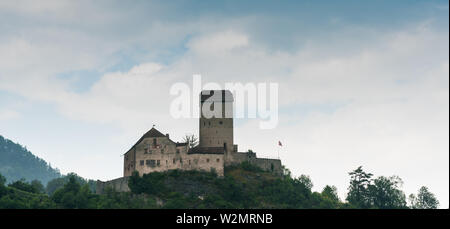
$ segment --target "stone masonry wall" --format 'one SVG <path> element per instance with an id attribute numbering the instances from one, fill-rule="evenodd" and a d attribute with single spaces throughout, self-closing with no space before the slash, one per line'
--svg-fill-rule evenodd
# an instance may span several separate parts
<path id="1" fill-rule="evenodd" d="M 103 194 L 106 188 L 106 187 L 110 187 L 119 192 L 129 192 L 130 190 L 128 186 L 128 183 L 129 177 L 123 177 L 104 182 L 99 180 L 96 183 L 96 193 L 99 194 Z"/>

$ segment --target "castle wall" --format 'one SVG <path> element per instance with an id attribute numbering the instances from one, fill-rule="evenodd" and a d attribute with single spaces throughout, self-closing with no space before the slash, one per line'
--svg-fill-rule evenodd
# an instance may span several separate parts
<path id="1" fill-rule="evenodd" d="M 136 151 L 135 155 L 136 161 L 135 170 L 141 175 L 153 172 L 159 172 L 176 169 L 185 170 L 195 170 L 193 169 L 208 171 L 215 170 L 219 176 L 223 176 L 224 159 L 223 154 L 188 154 L 188 146 L 181 146 L 177 147 L 175 143 L 174 143 L 166 137 L 156 137 L 156 145 L 153 144 L 155 138 L 147 138 L 134 147 Z M 129 169 L 125 174 L 125 176 L 130 176 L 134 170 Z M 134 149 L 130 152 L 134 154 Z"/>
<path id="2" fill-rule="evenodd" d="M 283 172 L 281 161 L 281 160 L 277 159 L 259 158 L 256 157 L 256 153 L 252 152 L 247 152 L 245 153 L 239 152 L 235 153 L 231 154 L 232 161 L 231 159 L 227 165 L 229 165 L 238 164 L 244 162 L 248 162 L 253 165 L 257 166 L 266 171 L 269 171 L 281 175 Z"/>
<path id="3" fill-rule="evenodd" d="M 99 194 L 103 194 L 105 190 L 107 187 L 111 187 L 112 188 L 118 192 L 129 192 L 130 190 L 128 186 L 128 183 L 129 177 L 122 177 L 116 179 L 104 182 L 99 180 L 96 183 L 96 193 Z"/>

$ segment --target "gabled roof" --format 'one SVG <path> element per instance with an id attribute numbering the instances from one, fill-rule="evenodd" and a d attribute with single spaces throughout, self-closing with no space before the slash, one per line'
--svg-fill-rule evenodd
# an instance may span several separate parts
<path id="1" fill-rule="evenodd" d="M 167 136 L 163 134 L 159 131 L 153 127 L 152 129 L 151 129 L 140 138 L 127 152 L 128 152 L 140 143 L 146 138 L 163 137 L 167 137 Z"/>
<path id="2" fill-rule="evenodd" d="M 144 134 L 142 138 L 155 137 L 167 137 L 159 131 L 153 127 L 153 128 L 149 130 L 146 134 Z"/>

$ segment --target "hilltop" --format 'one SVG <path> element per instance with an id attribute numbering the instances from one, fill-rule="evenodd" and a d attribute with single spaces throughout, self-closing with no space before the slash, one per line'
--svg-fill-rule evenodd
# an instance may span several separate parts
<path id="1" fill-rule="evenodd" d="M 17 143 L 12 142 L 11 140 L 7 139 L 0 135 L 0 173 L 6 178 L 6 182 L 10 182 L 18 180 L 23 178 L 27 181 L 37 180 L 46 185 L 50 180 L 61 177 L 60 171 L 57 169 L 52 167 L 44 160 L 34 155 L 28 150 L 23 146 Z"/>

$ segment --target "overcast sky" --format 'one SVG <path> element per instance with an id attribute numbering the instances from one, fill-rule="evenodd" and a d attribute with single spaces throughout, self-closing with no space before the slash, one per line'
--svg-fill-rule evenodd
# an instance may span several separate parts
<path id="1" fill-rule="evenodd" d="M 106 180 L 123 176 L 123 155 L 154 123 L 162 133 L 169 133 L 173 140 L 180 141 L 185 133 L 198 134 L 198 119 L 173 119 L 168 112 L 172 97 L 168 89 L 176 82 L 192 83 L 192 74 L 202 74 L 203 83 L 250 82 L 277 82 L 279 86 L 279 123 L 276 129 L 260 131 L 258 119 L 235 120 L 235 142 L 241 151 L 252 149 L 258 156 L 277 158 L 278 140 L 284 143 L 280 155 L 282 162 L 296 176 L 303 174 L 310 175 L 317 192 L 327 185 L 336 185 L 343 200 L 349 183 L 348 172 L 362 165 L 365 170 L 379 176 L 399 175 L 404 181 L 403 189 L 407 195 L 416 193 L 423 184 L 438 196 L 442 207 L 448 208 L 449 186 L 449 1 L 290 1 L 229 1 L 218 3 L 214 1 L 96 1 L 12 1 L 0 0 L 0 135 L 26 146 L 32 152 L 66 173 L 74 172 L 86 178 Z"/>

